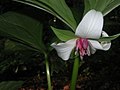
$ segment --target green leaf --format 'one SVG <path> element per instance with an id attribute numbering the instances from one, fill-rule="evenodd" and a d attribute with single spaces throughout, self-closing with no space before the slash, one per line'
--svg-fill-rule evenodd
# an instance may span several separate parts
<path id="1" fill-rule="evenodd" d="M 115 0 L 109 4 L 103 11 L 104 16 L 108 14 L 108 13 L 120 5 L 120 0 Z"/>
<path id="2" fill-rule="evenodd" d="M 5 82 L 6 81 L 0 83 L 0 90 L 18 90 L 19 87 L 20 89 L 21 85 L 22 87 L 23 81 L 7 81 Z"/>
<path id="3" fill-rule="evenodd" d="M 30 5 L 39 9 L 41 9 L 48 12 L 49 13 L 55 16 L 65 23 L 66 24 L 67 24 L 74 32 L 77 26 L 76 22 L 70 9 L 65 2 L 65 0 L 23 0 L 25 1 L 21 0 L 12 0 L 15 1 L 23 3 Z"/>
<path id="4" fill-rule="evenodd" d="M 84 10 L 84 16 L 91 8 L 90 9 L 91 6 L 89 0 L 84 0 L 85 9 Z"/>
<path id="5" fill-rule="evenodd" d="M 8 35 L 12 36 L 12 39 L 14 39 L 24 44 L 33 48 L 42 52 L 45 50 L 45 47 L 42 41 L 42 24 L 39 22 L 27 16 L 13 12 L 8 12 L 2 15 L 0 15 L 0 31 L 8 34 Z"/>
<path id="6" fill-rule="evenodd" d="M 51 27 L 56 36 L 62 41 L 66 41 L 77 37 L 75 35 L 73 32 L 66 30 L 59 29 L 52 27 Z"/>
<path id="7" fill-rule="evenodd" d="M 91 9 L 95 8 L 96 2 L 96 0 L 88 0 L 90 5 Z"/>
<path id="8" fill-rule="evenodd" d="M 20 51 L 28 49 L 33 50 L 35 49 L 28 47 L 21 43 L 19 43 L 8 39 L 5 41 L 4 50 L 7 51 L 18 51 L 19 50 Z"/>
<path id="9" fill-rule="evenodd" d="M 108 6 L 110 2 L 114 0 L 97 0 L 96 2 L 95 9 L 102 12 L 107 6 L 107 4 Z"/>
<path id="10" fill-rule="evenodd" d="M 102 37 L 97 41 L 103 42 L 101 41 L 106 41 L 110 42 L 110 41 L 115 39 L 119 37 L 120 35 L 120 33 L 118 34 L 107 37 Z"/>
<path id="11" fill-rule="evenodd" d="M 94 9 L 98 11 L 101 11 L 102 12 L 104 16 L 114 9 L 115 8 L 119 6 L 120 4 L 120 0 L 84 0 L 85 6 L 84 14 L 88 12 L 89 10 Z"/>
<path id="12" fill-rule="evenodd" d="M 11 51 L 12 50 L 13 51 L 22 49 L 19 47 L 18 48 L 19 44 L 17 43 L 15 44 L 14 42 L 8 39 L 8 40 L 5 41 L 5 45 L 4 48 L 5 46 L 4 50 L 10 50 Z"/>

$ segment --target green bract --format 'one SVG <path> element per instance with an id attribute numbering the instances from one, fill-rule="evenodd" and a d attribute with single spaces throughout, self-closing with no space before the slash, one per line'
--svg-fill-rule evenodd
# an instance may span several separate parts
<path id="1" fill-rule="evenodd" d="M 72 32 L 67 30 L 57 29 L 53 27 L 51 27 L 56 36 L 62 41 L 67 41 L 71 39 L 76 38 L 75 34 Z"/>

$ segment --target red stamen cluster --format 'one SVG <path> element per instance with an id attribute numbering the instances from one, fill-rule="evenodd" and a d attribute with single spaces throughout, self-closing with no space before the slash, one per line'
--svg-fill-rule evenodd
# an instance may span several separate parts
<path id="1" fill-rule="evenodd" d="M 89 55 L 89 46 L 88 39 L 84 38 L 79 38 L 78 40 L 77 38 L 76 45 L 76 51 L 79 52 L 81 59 L 82 59 L 84 55 Z"/>

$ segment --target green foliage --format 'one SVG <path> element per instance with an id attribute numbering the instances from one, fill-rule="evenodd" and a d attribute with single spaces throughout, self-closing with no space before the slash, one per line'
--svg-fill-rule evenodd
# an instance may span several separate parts
<path id="1" fill-rule="evenodd" d="M 106 15 L 114 9 L 120 5 L 120 0 L 115 0 L 112 2 L 107 6 L 106 7 L 103 11 L 103 14 Z"/>
<path id="2" fill-rule="evenodd" d="M 51 27 L 56 36 L 62 41 L 66 41 L 77 37 L 75 35 L 73 32 L 67 30 L 57 29 L 53 27 Z"/>
<path id="3" fill-rule="evenodd" d="M 100 42 L 105 41 L 111 42 L 110 41 L 115 39 L 119 37 L 120 35 L 120 33 L 118 34 L 107 37 L 101 37 L 99 40 Z"/>
<path id="4" fill-rule="evenodd" d="M 73 32 L 67 30 L 57 29 L 53 27 L 51 27 L 56 36 L 62 41 L 67 41 L 71 39 L 77 38 Z M 97 41 L 103 42 L 101 41 L 106 41 L 110 42 L 110 41 L 115 39 L 119 37 L 120 35 L 120 34 L 115 34 L 117 35 L 113 35 L 108 37 L 102 37 Z"/>
<path id="5" fill-rule="evenodd" d="M 17 50 L 21 50 L 29 46 L 29 48 L 40 52 L 44 52 L 46 50 L 42 40 L 43 34 L 42 28 L 43 28 L 42 24 L 36 20 L 33 19 L 27 16 L 22 15 L 17 13 L 11 12 L 7 12 L 7 13 L 0 15 L 0 33 L 2 36 L 5 35 L 9 37 L 11 39 L 5 41 L 5 51 L 7 50 L 11 52 L 11 50 L 15 51 Z M 75 20 L 73 16 L 71 11 L 67 5 L 66 6 L 65 0 L 13 0 L 20 2 L 43 10 L 46 11 L 55 16 L 65 23 L 66 24 L 74 31 L 77 25 Z M 36 57 L 32 57 L 33 51 L 31 55 L 30 52 L 31 51 L 22 51 L 23 58 L 21 55 L 16 55 L 16 52 L 15 54 L 12 58 L 10 53 L 9 57 L 10 55 L 10 58 L 6 56 L 0 58 L 0 70 L 4 71 L 5 69 L 10 67 L 11 64 L 16 66 L 22 62 L 22 64 L 27 64 L 26 63 L 30 66 L 28 67 L 31 68 L 30 65 L 34 65 L 35 63 Z M 84 0 L 85 2 L 85 14 L 88 10 L 93 9 L 95 9 L 101 11 L 105 15 L 115 8 L 120 5 L 120 1 L 118 0 Z M 65 66 L 66 64 L 61 59 L 57 58 L 56 57 L 55 52 L 52 54 L 54 55 L 53 57 L 51 52 L 49 58 L 51 59 L 52 57 L 52 60 L 50 60 L 51 64 L 51 73 L 54 74 L 54 72 L 60 73 L 64 72 L 67 73 L 65 69 L 62 68 L 67 66 Z M 74 32 L 68 30 L 63 30 L 52 27 L 53 32 L 54 32 L 59 39 L 63 41 L 66 41 L 70 39 L 76 38 L 74 34 Z M 18 82 L 14 81 L 9 81 L 11 82 L 1 82 L 0 85 L 0 90 L 16 90 L 21 86 L 23 82 L 22 81 Z M 120 34 L 119 34 L 108 37 L 103 37 L 99 39 L 100 43 L 102 41 L 110 41 L 115 39 L 120 36 Z M 41 58 L 42 62 L 44 58 L 39 56 L 38 53 L 34 56 L 38 56 L 36 60 L 40 60 Z M 98 61 L 102 58 L 97 57 L 98 58 L 95 57 L 94 61 Z M 106 58 L 110 57 L 111 52 L 108 56 L 105 56 Z M 102 55 L 98 53 L 98 57 Z M 14 42 L 10 40 L 18 41 L 16 42 Z M 25 63 L 23 63 L 23 60 L 27 62 Z M 104 57 L 103 58 L 102 56 L 103 61 L 105 59 Z M 39 65 L 38 62 L 36 65 L 40 66 Z M 117 54 L 115 52 L 115 54 L 113 56 Z M 42 63 L 40 62 L 40 64 L 44 64 Z M 5 2 L 3 0 L 1 1 Z M 88 60 L 88 59 L 86 60 L 87 62 Z M 91 64 L 92 63 L 88 64 L 91 65 Z M 47 49 L 49 48 L 48 46 Z M 1 57 L 1 52 L 0 55 Z M 88 58 L 90 59 L 91 57 Z M 30 60 L 33 59 L 35 60 Z"/>
<path id="6" fill-rule="evenodd" d="M 42 40 L 42 24 L 35 20 L 27 16 L 13 12 L 7 12 L 7 13 L 0 15 L 0 31 L 8 34 L 9 36 L 10 34 L 10 38 L 13 37 L 12 39 L 16 40 L 20 42 L 33 48 L 38 51 L 44 52 L 45 48 L 43 43 Z"/>
<path id="7" fill-rule="evenodd" d="M 1 61 L 0 64 L 0 74 L 1 74 L 10 67 L 10 63 L 8 62 L 10 62 L 8 58 L 7 60 Z"/>
<path id="8" fill-rule="evenodd" d="M 94 9 L 102 12 L 104 16 L 105 15 L 107 14 L 115 8 L 119 6 L 120 4 L 120 0 L 84 0 L 85 6 L 84 14 L 91 9 Z"/>
<path id="9" fill-rule="evenodd" d="M 5 82 L 1 82 L 0 85 L 0 90 L 18 90 L 18 88 L 20 88 L 23 83 L 23 81 L 3 81 Z"/>
<path id="10" fill-rule="evenodd" d="M 74 32 L 77 25 L 72 13 L 69 7 L 66 5 L 65 0 L 23 0 L 25 1 L 21 0 L 12 0 L 15 1 L 23 3 L 30 5 L 39 9 L 41 9 L 48 12 L 49 13 L 50 13 L 58 18 L 66 24 L 67 24 Z"/>
<path id="11" fill-rule="evenodd" d="M 8 39 L 5 41 L 5 43 L 4 50 L 7 51 L 15 51 L 22 50 L 26 50 L 27 48 L 31 49 L 33 48 L 30 48 L 21 43 L 15 42 Z"/>

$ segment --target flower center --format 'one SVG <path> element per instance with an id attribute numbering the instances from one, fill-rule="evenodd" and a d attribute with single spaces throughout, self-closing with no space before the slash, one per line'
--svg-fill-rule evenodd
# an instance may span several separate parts
<path id="1" fill-rule="evenodd" d="M 81 59 L 82 59 L 84 55 L 89 55 L 90 52 L 89 47 L 88 39 L 86 38 L 79 38 L 78 40 L 77 38 L 76 45 L 76 51 L 79 52 Z"/>

